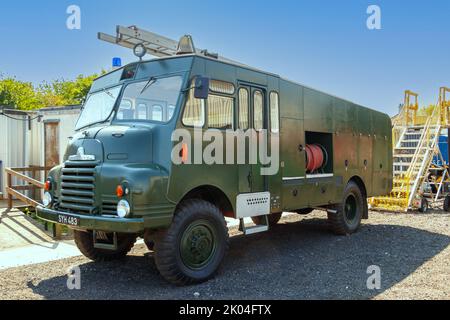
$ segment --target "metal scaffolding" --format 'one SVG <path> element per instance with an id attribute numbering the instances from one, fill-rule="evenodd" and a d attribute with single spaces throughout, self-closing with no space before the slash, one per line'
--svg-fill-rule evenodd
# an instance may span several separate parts
<path id="1" fill-rule="evenodd" d="M 369 203 L 371 208 L 380 210 L 405 212 L 417 208 L 422 211 L 426 211 L 430 201 L 435 202 L 444 196 L 447 191 L 446 187 L 450 180 L 450 174 L 439 147 L 439 138 L 444 130 L 450 127 L 449 115 L 450 101 L 446 98 L 446 93 L 450 92 L 450 88 L 440 87 L 438 104 L 427 110 L 419 110 L 418 94 L 408 90 L 405 93 L 404 104 L 400 113 L 393 121 L 393 134 L 394 138 L 393 155 L 394 174 L 393 189 L 390 196 L 370 198 Z M 433 159 L 438 159 L 440 164 L 433 164 Z"/>

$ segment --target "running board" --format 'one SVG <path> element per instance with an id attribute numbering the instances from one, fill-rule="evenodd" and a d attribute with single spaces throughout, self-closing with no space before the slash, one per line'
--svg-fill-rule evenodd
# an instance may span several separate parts
<path id="1" fill-rule="evenodd" d="M 240 218 L 240 225 L 239 230 L 245 234 L 243 235 L 248 235 L 265 232 L 269 231 L 269 223 L 268 216 L 264 214 L 263 219 L 263 224 L 250 227 L 247 227 L 245 224 L 244 218 Z"/>

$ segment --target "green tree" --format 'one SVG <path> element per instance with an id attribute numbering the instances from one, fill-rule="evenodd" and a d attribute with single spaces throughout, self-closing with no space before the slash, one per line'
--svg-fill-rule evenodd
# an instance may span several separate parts
<path id="1" fill-rule="evenodd" d="M 61 79 L 56 80 L 51 83 L 47 83 L 45 82 L 39 86 L 38 93 L 44 104 L 48 106 L 57 106 L 81 104 L 84 100 L 90 89 L 94 80 L 99 75 L 93 74 L 95 75 L 87 76 L 79 75 L 75 80 L 69 81 Z"/>
<path id="2" fill-rule="evenodd" d="M 24 110 L 30 110 L 48 107 L 82 104 L 91 87 L 93 80 L 99 76 L 95 74 L 90 76 L 86 76 L 80 75 L 73 80 L 69 81 L 62 79 L 56 80 L 50 83 L 44 82 L 35 87 L 32 83 L 20 81 L 13 77 L 3 78 L 0 74 L 0 105 L 4 105 L 13 108 Z M 102 71 L 102 74 L 106 72 Z"/>
<path id="3" fill-rule="evenodd" d="M 0 105 L 1 105 L 16 109 L 29 110 L 40 108 L 45 106 L 40 100 L 38 95 L 35 90 L 34 86 L 29 82 L 24 82 L 20 81 L 13 77 L 8 77 L 6 78 L 0 77 Z"/>

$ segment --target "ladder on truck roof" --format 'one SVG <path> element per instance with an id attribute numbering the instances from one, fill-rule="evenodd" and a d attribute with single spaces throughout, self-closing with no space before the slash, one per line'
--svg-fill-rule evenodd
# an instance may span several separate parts
<path id="1" fill-rule="evenodd" d="M 193 42 L 190 35 L 183 36 L 180 41 L 176 41 L 155 33 L 140 28 L 136 26 L 125 27 L 118 25 L 116 28 L 116 34 L 115 36 L 100 32 L 98 34 L 98 39 L 106 42 L 124 47 L 129 49 L 133 49 L 138 45 L 143 45 L 147 51 L 147 53 L 157 57 L 168 57 L 180 54 L 179 47 L 181 40 L 188 38 Z M 192 44 L 194 52 L 193 53 L 201 55 L 237 65 L 249 68 L 248 66 L 230 59 L 225 58 L 216 53 L 212 53 L 205 49 L 196 49 L 193 43 Z"/>
<path id="2" fill-rule="evenodd" d="M 98 33 L 98 39 L 130 49 L 134 49 L 136 45 L 142 44 L 146 48 L 148 53 L 158 57 L 166 57 L 176 55 L 178 47 L 178 42 L 160 35 L 139 28 L 135 26 L 126 27 L 120 26 L 116 26 L 116 36 L 109 35 L 101 32 Z"/>

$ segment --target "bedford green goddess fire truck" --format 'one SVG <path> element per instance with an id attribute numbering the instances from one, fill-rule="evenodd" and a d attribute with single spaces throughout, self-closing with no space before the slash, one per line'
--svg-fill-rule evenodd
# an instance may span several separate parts
<path id="1" fill-rule="evenodd" d="M 225 218 L 240 219 L 240 230 L 245 234 L 266 231 L 279 221 L 283 212 L 307 214 L 315 209 L 327 211 L 330 228 L 338 235 L 348 235 L 357 231 L 363 219 L 368 219 L 367 197 L 386 195 L 392 190 L 392 154 L 391 121 L 389 116 L 287 80 L 194 48 L 190 37 L 183 37 L 177 51 L 153 60 L 133 63 L 98 78 L 93 84 L 76 126 L 76 132 L 68 144 L 63 163 L 52 169 L 45 183 L 44 204 L 37 209 L 38 216 L 44 220 L 73 228 L 76 245 L 85 256 L 95 261 L 118 259 L 126 256 L 140 236 L 154 253 L 156 265 L 162 276 L 174 284 L 183 285 L 201 282 L 214 277 L 228 249 L 228 230 Z M 230 135 L 236 141 L 242 138 L 247 154 L 244 161 L 207 163 L 199 160 L 213 141 Z M 253 144 L 264 145 L 273 162 L 268 165 L 260 154 L 256 163 L 249 160 Z M 212 152 L 213 156 L 236 160 L 237 148 L 224 143 L 223 149 Z M 197 141 L 195 131 L 210 132 L 216 137 Z M 146 48 L 138 44 L 134 50 L 139 57 Z M 174 132 L 182 132 L 189 139 L 174 138 Z M 251 143 L 249 131 L 255 131 L 257 139 Z M 263 172 L 270 166 L 275 169 L 269 174 Z M 261 132 L 266 132 L 269 137 L 262 138 Z"/>

